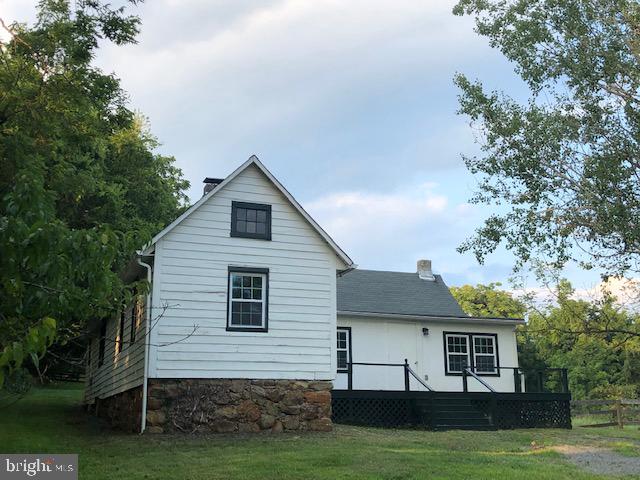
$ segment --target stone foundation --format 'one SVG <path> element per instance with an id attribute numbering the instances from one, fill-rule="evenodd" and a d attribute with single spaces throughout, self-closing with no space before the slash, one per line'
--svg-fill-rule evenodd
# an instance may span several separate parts
<path id="1" fill-rule="evenodd" d="M 236 432 L 328 431 L 332 430 L 331 413 L 331 382 L 320 381 L 219 379 L 150 379 L 148 387 L 147 414 L 147 433 L 225 433 Z"/>
<path id="2" fill-rule="evenodd" d="M 142 385 L 118 394 L 102 399 L 96 399 L 95 403 L 91 406 L 89 410 L 98 417 L 106 419 L 112 427 L 123 431 L 135 433 L 140 432 L 141 422 L 142 400 Z"/>

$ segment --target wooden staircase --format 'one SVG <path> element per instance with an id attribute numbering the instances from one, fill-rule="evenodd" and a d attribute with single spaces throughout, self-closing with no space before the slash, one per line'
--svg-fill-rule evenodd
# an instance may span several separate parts
<path id="1" fill-rule="evenodd" d="M 431 428 L 435 430 L 449 430 L 453 429 L 472 430 L 497 430 L 489 406 L 484 407 L 472 399 L 459 396 L 440 396 L 432 399 L 420 399 L 416 401 L 417 413 L 423 418 L 430 418 L 431 424 Z"/>

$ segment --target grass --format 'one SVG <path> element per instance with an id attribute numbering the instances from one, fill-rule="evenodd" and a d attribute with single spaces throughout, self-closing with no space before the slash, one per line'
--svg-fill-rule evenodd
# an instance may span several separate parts
<path id="1" fill-rule="evenodd" d="M 143 436 L 118 434 L 105 429 L 101 423 L 83 414 L 79 407 L 81 391 L 76 385 L 33 389 L 24 399 L 0 410 L 0 450 L 4 453 L 79 453 L 80 478 L 103 479 L 151 479 L 162 478 L 207 479 L 397 479 L 569 479 L 573 480 L 608 478 L 588 473 L 569 463 L 550 447 L 561 445 L 581 445 L 604 446 L 625 455 L 640 456 L 640 432 L 636 426 L 622 431 L 614 428 L 561 430 L 530 430 L 487 432 L 452 431 L 436 432 L 393 430 L 339 426 L 330 434 L 201 436 Z"/>

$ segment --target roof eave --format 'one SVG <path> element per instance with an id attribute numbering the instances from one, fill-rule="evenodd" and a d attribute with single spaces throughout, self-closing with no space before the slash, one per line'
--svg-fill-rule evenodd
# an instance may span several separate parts
<path id="1" fill-rule="evenodd" d="M 390 313 L 370 312 L 350 311 L 338 310 L 338 316 L 353 316 L 358 317 L 381 318 L 416 321 L 454 321 L 458 323 L 483 324 L 516 325 L 521 325 L 525 324 L 524 319 L 489 317 L 450 316 L 426 315 L 417 315 Z"/>

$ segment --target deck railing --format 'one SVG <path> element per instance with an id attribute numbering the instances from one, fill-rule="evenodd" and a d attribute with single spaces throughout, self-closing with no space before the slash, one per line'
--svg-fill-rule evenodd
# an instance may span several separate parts
<path id="1" fill-rule="evenodd" d="M 520 367 L 503 367 L 495 366 L 494 371 L 511 370 L 513 375 L 515 393 L 523 393 L 523 382 L 526 393 L 569 393 L 567 368 L 549 368 L 529 370 L 525 370 Z M 403 368 L 404 386 L 404 391 L 410 391 L 410 378 L 412 377 L 429 391 L 435 391 L 409 366 L 408 359 L 404 359 L 404 363 L 353 362 L 347 362 L 347 390 L 353 390 L 353 366 L 363 366 L 394 367 Z M 461 372 L 462 392 L 469 392 L 469 377 L 475 380 L 491 392 L 496 393 L 495 389 L 480 376 L 476 368 L 466 367 Z M 558 378 L 554 382 L 548 382 L 551 374 L 557 374 Z M 553 387 L 559 385 L 560 392 L 553 390 L 559 390 Z M 551 383 L 551 386 L 544 386 Z"/>
<path id="2" fill-rule="evenodd" d="M 566 368 L 549 368 L 525 370 L 520 367 L 497 367 L 493 366 L 494 370 L 512 370 L 514 379 L 514 393 L 523 393 L 523 380 L 525 385 L 525 390 L 530 393 L 569 393 L 568 373 Z M 475 379 L 490 391 L 496 391 L 491 387 L 478 374 L 477 370 L 471 367 L 467 367 L 462 369 L 462 385 L 464 393 L 468 391 L 468 377 L 470 376 Z M 557 374 L 556 382 L 559 387 L 559 392 L 553 390 L 558 390 L 558 388 L 548 387 L 544 387 L 552 374 Z"/>
<path id="3" fill-rule="evenodd" d="M 362 366 L 371 366 L 394 367 L 403 367 L 404 385 L 404 391 L 410 391 L 410 377 L 413 376 L 417 382 L 418 382 L 429 391 L 434 391 L 425 381 L 421 379 L 413 369 L 409 366 L 408 359 L 404 359 L 404 363 L 382 363 L 360 362 L 347 362 L 347 390 L 353 390 L 353 365 Z"/>

